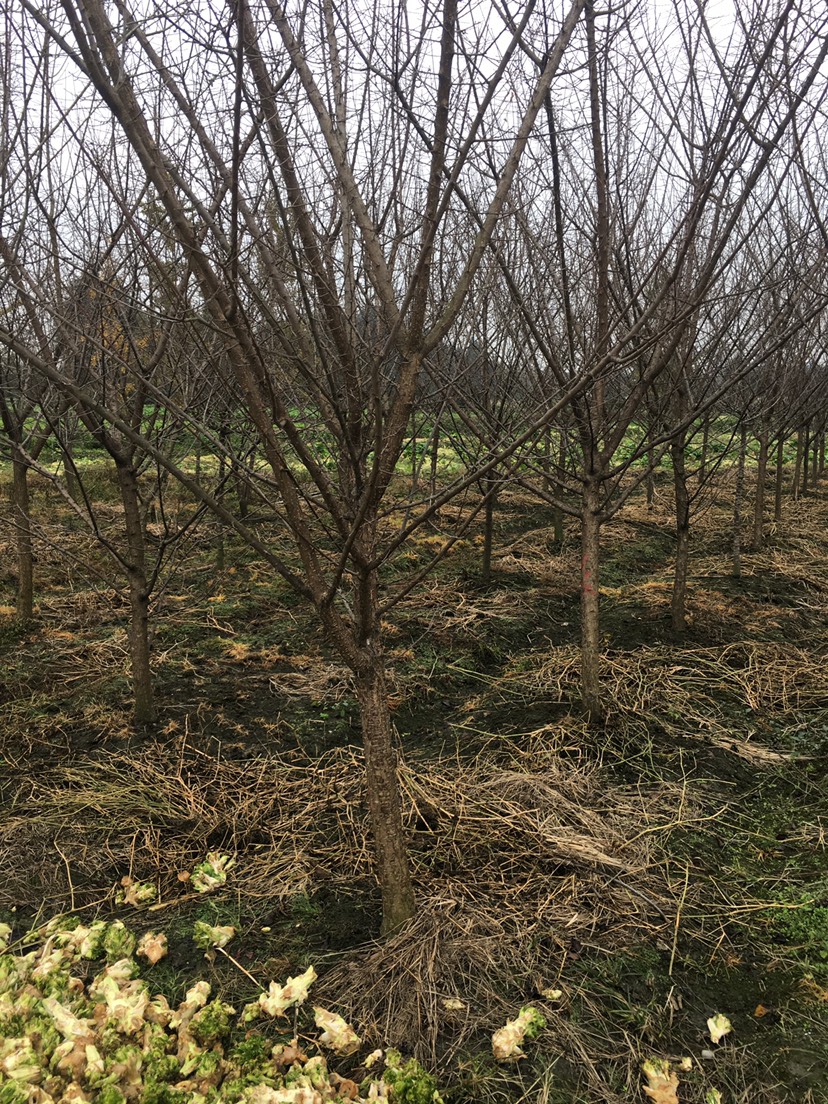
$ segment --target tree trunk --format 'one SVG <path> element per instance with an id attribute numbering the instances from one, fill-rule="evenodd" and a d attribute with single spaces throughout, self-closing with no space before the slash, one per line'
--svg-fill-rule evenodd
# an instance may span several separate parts
<path id="1" fill-rule="evenodd" d="M 741 566 L 742 536 L 742 518 L 741 507 L 744 494 L 745 476 L 745 464 L 747 445 L 747 427 L 743 424 L 740 430 L 740 439 L 734 500 L 734 509 L 732 531 L 732 573 L 734 577 L 740 578 L 742 573 Z"/>
<path id="2" fill-rule="evenodd" d="M 700 484 L 705 481 L 709 450 L 709 441 L 710 419 L 709 414 L 705 414 L 703 421 L 702 432 L 701 454 L 698 475 L 698 480 Z"/>
<path id="3" fill-rule="evenodd" d="M 32 619 L 34 611 L 33 596 L 33 558 L 28 476 L 28 465 L 16 454 L 13 460 L 12 504 L 16 536 L 18 579 L 16 602 L 17 617 L 24 622 Z"/>
<path id="4" fill-rule="evenodd" d="M 799 499 L 801 492 L 802 457 L 803 447 L 803 432 L 801 426 L 797 433 L 797 441 L 793 482 L 791 490 L 792 496 L 794 500 Z"/>
<path id="5" fill-rule="evenodd" d="M 559 434 L 557 471 L 559 478 L 555 480 L 548 479 L 548 489 L 555 492 L 558 496 L 563 497 L 565 490 L 563 479 L 566 468 L 567 452 L 567 442 L 565 430 L 560 427 Z M 554 541 L 559 547 L 563 544 L 565 535 L 564 514 L 562 509 L 558 506 L 554 506 L 552 517 Z"/>
<path id="6" fill-rule="evenodd" d="M 655 461 L 653 448 L 647 449 L 647 472 L 645 484 L 646 490 L 646 504 L 648 511 L 652 511 L 654 507 L 655 493 L 654 466 Z"/>
<path id="7" fill-rule="evenodd" d="M 140 500 L 136 472 L 130 464 L 115 464 L 124 508 L 128 555 L 127 575 L 129 587 L 131 617 L 129 633 L 133 681 L 134 717 L 137 724 L 152 724 L 156 718 L 149 646 L 149 591 L 146 574 L 145 535 L 140 509 Z"/>
<path id="8" fill-rule="evenodd" d="M 784 448 L 785 438 L 784 431 L 780 431 L 777 438 L 776 465 L 774 507 L 774 521 L 779 523 L 782 519 L 782 506 L 784 483 Z"/>
<path id="9" fill-rule="evenodd" d="M 676 523 L 676 551 L 671 608 L 672 628 L 676 634 L 682 635 L 686 628 L 686 594 L 689 563 L 690 503 L 687 487 L 685 440 L 685 435 L 682 431 L 671 446 L 671 455 L 673 467 Z"/>
<path id="10" fill-rule="evenodd" d="M 818 473 L 821 478 L 825 471 L 826 449 L 826 431 L 823 425 L 819 438 L 819 456 Z"/>
<path id="11" fill-rule="evenodd" d="M 762 548 L 767 470 L 769 447 L 769 427 L 763 423 L 759 435 L 759 450 L 757 468 L 753 526 L 752 551 L 758 551 Z"/>
<path id="12" fill-rule="evenodd" d="M 493 546 L 494 522 L 494 512 L 496 504 L 497 494 L 494 480 L 484 480 L 484 491 L 487 495 L 484 508 L 484 540 L 482 558 L 482 582 L 486 587 L 491 583 L 491 570 Z"/>
<path id="13" fill-rule="evenodd" d="M 600 482 L 590 481 L 584 484 L 581 530 L 582 540 L 581 580 L 581 682 L 583 707 L 590 721 L 600 721 L 603 716 L 603 705 L 600 683 L 600 665 L 601 645 L 600 641 L 599 576 L 600 554 Z"/>
<path id="14" fill-rule="evenodd" d="M 430 498 L 435 498 L 437 494 L 437 486 L 440 436 L 440 425 L 438 416 L 435 421 L 432 434 L 431 445 L 429 486 L 430 488 Z"/>
<path id="15" fill-rule="evenodd" d="M 821 432 L 817 430 L 813 433 L 812 444 L 812 484 L 815 489 L 820 477 L 820 448 Z"/>
<path id="16" fill-rule="evenodd" d="M 802 476 L 801 493 L 803 496 L 808 493 L 809 487 L 810 461 L 810 423 L 806 422 L 801 432 L 803 436 L 802 445 Z"/>
<path id="17" fill-rule="evenodd" d="M 367 796 L 383 905 L 382 935 L 392 932 L 415 914 L 415 900 L 410 877 L 407 848 L 403 826 L 396 751 L 393 746 L 390 714 L 382 657 L 377 655 L 371 669 L 358 675 L 355 681 L 360 713 L 365 756 Z"/>

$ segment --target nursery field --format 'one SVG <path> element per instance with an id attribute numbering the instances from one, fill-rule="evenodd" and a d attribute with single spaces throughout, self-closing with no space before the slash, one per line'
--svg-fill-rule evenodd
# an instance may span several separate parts
<path id="1" fill-rule="evenodd" d="M 590 727 L 579 710 L 579 547 L 574 527 L 557 544 L 550 510 L 518 492 L 504 492 L 497 509 L 491 580 L 480 582 L 481 516 L 435 571 L 398 606 L 385 630 L 418 912 L 402 930 L 380 940 L 380 899 L 373 874 L 358 720 L 348 672 L 329 650 L 312 613 L 253 551 L 205 520 L 177 546 L 152 600 L 152 654 L 159 722 L 139 729 L 132 722 L 126 598 L 104 553 L 46 482 L 32 478 L 37 618 L 22 627 L 14 617 L 14 535 L 4 499 L 0 546 L 0 920 L 11 927 L 8 954 L 27 949 L 26 935 L 58 915 L 125 922 L 135 933 L 165 932 L 170 953 L 140 970 L 150 989 L 174 1004 L 201 978 L 238 1010 L 276 982 L 316 968 L 313 998 L 351 1022 L 364 1044 L 337 1067 L 355 1085 L 373 1048 L 397 1047 L 432 1073 L 446 1102 L 601 1104 L 650 1099 L 659 1104 L 773 1104 L 828 1101 L 828 495 L 822 487 L 786 507 L 761 552 L 742 552 L 742 577 L 733 578 L 730 561 L 731 472 L 693 523 L 687 632 L 678 639 L 669 627 L 674 534 L 669 485 L 658 485 L 652 510 L 636 495 L 604 530 L 601 593 L 606 718 Z M 494 1059 L 491 1034 L 529 1005 L 546 1021 L 519 1061 Z M 442 540 L 439 519 L 402 548 L 399 571 L 424 562 Z M 118 520 L 116 488 L 104 475 L 88 480 L 102 526 Z M 225 881 L 200 892 L 191 874 L 211 853 L 232 858 Z M 206 955 L 192 937 L 195 923 L 235 928 L 231 941 Z M 661 1082 L 646 1079 L 641 1066 L 657 1058 L 671 1063 Z M 733 1029 L 713 1042 L 708 1019 L 725 1016 Z M 313 1036 L 299 1011 L 299 1037 Z M 150 897 L 129 890 L 150 883 Z"/>

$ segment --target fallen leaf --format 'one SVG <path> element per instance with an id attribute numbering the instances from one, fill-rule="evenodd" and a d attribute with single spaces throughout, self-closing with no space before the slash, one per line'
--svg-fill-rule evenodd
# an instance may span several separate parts
<path id="1" fill-rule="evenodd" d="M 761 1018 L 765 1016 L 770 1012 L 769 1008 L 760 1003 L 756 1007 L 753 1015 L 757 1018 Z"/>

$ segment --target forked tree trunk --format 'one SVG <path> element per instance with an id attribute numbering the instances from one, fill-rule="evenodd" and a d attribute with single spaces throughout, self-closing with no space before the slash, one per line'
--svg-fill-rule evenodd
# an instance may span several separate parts
<path id="1" fill-rule="evenodd" d="M 674 476 L 675 511 L 676 517 L 676 551 L 673 588 L 671 603 L 671 618 L 673 631 L 680 636 L 686 630 L 686 596 L 689 559 L 690 517 L 690 503 L 687 487 L 685 442 L 685 433 L 680 433 L 671 446 L 671 454 Z"/>
<path id="2" fill-rule="evenodd" d="M 759 451 L 757 464 L 756 485 L 754 507 L 752 550 L 757 552 L 762 548 L 767 470 L 769 447 L 769 427 L 763 423 L 759 435 Z"/>
<path id="3" fill-rule="evenodd" d="M 130 615 L 129 637 L 133 680 L 134 712 L 135 721 L 140 724 L 154 723 L 156 717 L 149 645 L 149 591 L 146 572 L 145 535 L 141 516 L 137 474 L 130 464 L 116 464 L 117 477 L 124 507 L 128 557 L 127 575 L 130 600 Z"/>
<path id="4" fill-rule="evenodd" d="M 371 668 L 356 677 L 355 684 L 360 713 L 365 759 L 367 797 L 383 904 L 382 935 L 396 929 L 414 915 L 415 901 L 410 876 L 406 841 L 403 826 L 396 752 L 393 745 L 391 722 L 383 660 L 378 654 Z"/>
<path id="5" fill-rule="evenodd" d="M 16 538 L 18 581 L 16 600 L 16 610 L 18 618 L 24 622 L 32 619 L 34 613 L 33 592 L 33 555 L 28 476 L 29 466 L 16 454 L 13 460 L 12 504 Z"/>
<path id="6" fill-rule="evenodd" d="M 734 500 L 734 508 L 732 528 L 732 573 L 734 577 L 740 578 L 742 573 L 741 557 L 742 547 L 742 502 L 744 494 L 745 476 L 745 464 L 747 445 L 747 427 L 743 424 L 740 431 L 740 439 Z"/>
<path id="7" fill-rule="evenodd" d="M 591 722 L 601 721 L 604 712 L 600 683 L 600 606 L 599 583 L 600 551 L 600 483 L 589 481 L 584 485 L 581 530 L 582 555 L 581 560 L 581 687 L 583 708 Z"/>
<path id="8" fill-rule="evenodd" d="M 782 507 L 784 484 L 784 448 L 785 438 L 784 431 L 780 431 L 777 438 L 776 463 L 774 507 L 774 521 L 779 523 L 782 519 Z"/>

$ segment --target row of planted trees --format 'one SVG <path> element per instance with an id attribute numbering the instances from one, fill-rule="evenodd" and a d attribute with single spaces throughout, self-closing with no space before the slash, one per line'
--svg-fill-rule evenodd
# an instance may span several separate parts
<path id="1" fill-rule="evenodd" d="M 329 641 L 352 671 L 362 724 L 370 815 L 387 930 L 414 911 L 388 707 L 382 624 L 429 570 L 389 571 L 407 540 L 453 499 L 467 503 L 461 527 L 482 511 L 488 572 L 498 494 L 509 484 L 527 487 L 581 527 L 583 705 L 595 719 L 601 715 L 599 600 L 600 530 L 669 456 L 675 486 L 677 558 L 674 624 L 681 628 L 692 513 L 724 457 L 709 452 L 710 427 L 732 426 L 737 472 L 751 436 L 759 441 L 759 471 L 798 432 L 797 493 L 824 466 L 826 253 L 822 151 L 816 134 L 826 95 L 827 16 L 819 3 L 738 4 L 732 23 L 712 22 L 696 4 L 595 11 L 591 0 L 469 12 L 452 0 L 416 5 L 235 0 L 224 8 L 132 7 L 122 0 L 21 1 L 6 12 L 0 189 L 0 406 L 6 450 L 13 466 L 21 616 L 33 609 L 27 473 L 47 473 L 106 547 L 129 593 L 137 717 L 154 718 L 146 628 L 153 586 L 180 541 L 207 510 L 248 545 L 316 612 Z M 102 524 L 72 453 L 80 426 L 111 461 L 123 508 L 120 533 Z M 438 449 L 449 446 L 463 463 L 438 479 Z M 48 441 L 61 453 L 61 473 L 41 462 Z"/>

